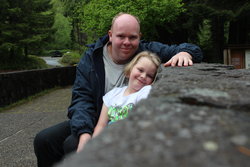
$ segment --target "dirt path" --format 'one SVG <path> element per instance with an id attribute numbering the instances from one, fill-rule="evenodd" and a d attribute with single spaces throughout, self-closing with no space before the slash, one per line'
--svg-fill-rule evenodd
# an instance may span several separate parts
<path id="1" fill-rule="evenodd" d="M 66 115 L 68 106 L 69 106 L 71 98 L 71 87 L 59 89 L 42 96 L 38 97 L 31 101 L 16 107 L 0 112 L 0 167 L 31 167 L 36 166 L 36 158 L 33 149 L 33 140 L 37 132 L 45 128 L 55 124 L 63 121 L 67 119 Z"/>

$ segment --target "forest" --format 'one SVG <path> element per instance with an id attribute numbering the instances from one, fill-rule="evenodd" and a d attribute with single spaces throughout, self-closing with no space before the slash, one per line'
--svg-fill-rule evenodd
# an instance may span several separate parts
<path id="1" fill-rule="evenodd" d="M 14 69 L 41 68 L 38 57 L 46 55 L 53 50 L 69 50 L 77 52 L 81 55 L 86 48 L 85 45 L 92 43 L 98 38 L 106 34 L 110 27 L 111 21 L 114 15 L 120 12 L 127 12 L 138 16 L 141 22 L 142 39 L 149 41 L 158 41 L 167 44 L 177 44 L 185 42 L 193 43 L 199 45 L 202 49 L 204 56 L 203 62 L 214 63 L 223 63 L 223 49 L 227 46 L 232 44 L 237 45 L 250 45 L 250 2 L 247 0 L 219 0 L 135 0 L 131 1 L 123 0 L 20 0 L 1 0 L 0 7 L 0 69 Z"/>

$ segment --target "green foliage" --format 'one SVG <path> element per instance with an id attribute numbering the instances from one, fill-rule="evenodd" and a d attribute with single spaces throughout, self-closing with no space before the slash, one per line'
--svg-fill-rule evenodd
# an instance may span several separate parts
<path id="1" fill-rule="evenodd" d="M 64 16 L 65 10 L 63 4 L 60 0 L 52 0 L 53 8 L 53 10 L 55 14 L 53 27 L 52 27 L 54 31 L 53 38 L 52 43 L 51 41 L 51 46 L 49 46 L 49 48 L 60 49 L 68 48 L 70 47 L 72 42 L 71 39 L 71 34 L 72 28 L 70 20 L 71 19 Z"/>
<path id="2" fill-rule="evenodd" d="M 71 30 L 72 28 L 70 24 L 69 20 L 60 13 L 57 13 L 55 16 L 55 21 L 53 27 L 53 28 L 55 31 L 54 36 L 53 34 L 54 43 L 52 43 L 52 47 L 56 49 L 58 49 L 69 48 L 71 44 Z"/>
<path id="3" fill-rule="evenodd" d="M 26 69 L 41 69 L 46 68 L 48 67 L 45 61 L 45 60 L 42 59 L 37 56 L 31 55 L 29 55 L 27 60 L 24 64 Z"/>
<path id="4" fill-rule="evenodd" d="M 203 48 L 210 46 L 211 46 L 211 24 L 209 20 L 204 20 L 203 24 L 200 27 L 200 32 L 198 34 L 198 39 L 199 43 L 197 43 L 201 46 L 203 46 Z"/>
<path id="5" fill-rule="evenodd" d="M 196 0 L 184 0 L 187 16 L 186 14 L 187 22 L 183 24 L 187 27 L 190 41 L 194 43 L 199 43 L 204 52 L 205 58 L 209 62 L 223 63 L 223 50 L 225 45 L 227 45 L 230 40 L 230 36 L 235 33 L 239 33 L 236 31 L 244 32 L 244 29 L 240 30 L 238 28 L 233 31 L 229 31 L 233 24 L 231 24 L 234 20 L 238 20 L 242 15 L 243 13 L 247 13 L 250 9 L 250 3 L 246 0 L 239 1 L 231 0 L 223 0 L 219 1 L 213 0 L 206 1 Z M 209 25 L 210 30 L 209 35 L 206 27 Z M 206 26 L 204 27 L 204 21 L 208 21 Z M 239 37 L 239 34 L 233 36 Z M 243 40 L 240 42 L 244 42 Z"/>
<path id="6" fill-rule="evenodd" d="M 10 64 L 15 69 L 11 61 L 21 62 L 30 54 L 36 54 L 40 53 L 47 43 L 50 38 L 51 27 L 53 21 L 52 16 L 52 12 L 49 11 L 50 7 L 49 2 L 51 0 L 38 0 L 34 1 L 30 0 L 21 0 L 23 1 L 15 0 L 10 1 L 4 0 L 0 4 L 1 13 L 0 14 L 0 26 L 1 30 L 0 34 L 0 60 L 4 65 Z M 20 68 L 17 62 L 17 66 L 16 68 Z"/>
<path id="7" fill-rule="evenodd" d="M 175 20 L 180 13 L 184 11 L 182 7 L 183 5 L 180 0 L 136 0 L 132 1 L 122 0 L 93 0 L 88 3 L 86 3 L 82 9 L 83 16 L 80 19 L 82 24 L 81 27 L 83 31 L 87 34 L 88 38 L 88 43 L 93 42 L 96 38 L 105 34 L 108 32 L 113 17 L 120 12 L 125 12 L 130 13 L 139 17 L 141 21 L 141 30 L 144 36 L 148 40 L 152 40 L 157 39 L 160 35 L 157 31 L 157 26 L 163 26 L 167 23 Z"/>
<path id="8" fill-rule="evenodd" d="M 81 58 L 81 56 L 78 52 L 72 51 L 74 52 L 68 52 L 64 54 L 61 60 L 62 63 L 65 64 L 70 65 L 74 65 L 78 64 Z"/>
<path id="9" fill-rule="evenodd" d="M 18 59 L 14 59 L 11 61 L 6 62 L 0 61 L 0 70 L 25 70 L 36 69 L 40 69 L 47 68 L 48 67 L 45 61 L 42 59 L 36 56 L 32 55 L 28 55 L 27 57 L 22 57 Z"/>
<path id="10" fill-rule="evenodd" d="M 199 30 L 198 34 L 197 32 L 198 37 L 197 44 L 198 45 L 202 48 L 204 55 L 204 59 L 202 60 L 207 62 L 206 57 L 207 59 L 208 55 L 212 54 L 212 45 L 211 34 L 212 36 L 211 31 L 211 21 L 209 20 L 204 20 L 202 25 L 200 25 Z"/>

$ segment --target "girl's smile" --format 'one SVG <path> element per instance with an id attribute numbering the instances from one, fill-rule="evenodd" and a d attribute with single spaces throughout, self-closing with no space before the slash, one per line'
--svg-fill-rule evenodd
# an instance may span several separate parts
<path id="1" fill-rule="evenodd" d="M 129 76 L 129 82 L 128 86 L 130 90 L 130 93 L 138 91 L 143 87 L 147 85 L 149 85 L 153 82 L 155 74 L 156 74 L 157 68 L 153 62 L 147 58 L 145 57 L 143 57 L 138 60 L 138 61 L 134 66 L 131 71 L 130 75 Z"/>

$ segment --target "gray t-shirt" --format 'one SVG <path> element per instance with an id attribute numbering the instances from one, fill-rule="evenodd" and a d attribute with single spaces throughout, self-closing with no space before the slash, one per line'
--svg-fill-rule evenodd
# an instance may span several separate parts
<path id="1" fill-rule="evenodd" d="M 115 87 L 120 87 L 124 86 L 127 82 L 127 80 L 123 72 L 125 65 L 122 65 L 114 63 L 110 57 L 108 52 L 107 47 L 108 44 L 107 43 L 104 47 L 103 52 L 103 57 L 105 72 L 105 93 L 106 93 Z"/>

